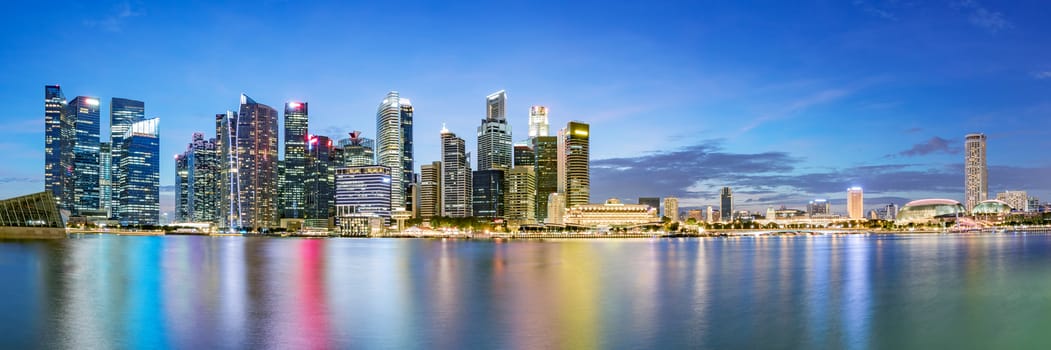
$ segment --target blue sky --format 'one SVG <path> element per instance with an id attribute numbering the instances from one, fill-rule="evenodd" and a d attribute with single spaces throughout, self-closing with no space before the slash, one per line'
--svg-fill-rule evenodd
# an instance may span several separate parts
<path id="1" fill-rule="evenodd" d="M 864 186 L 869 206 L 924 197 L 963 198 L 962 146 L 965 133 L 982 132 L 989 136 L 990 190 L 1025 189 L 1044 200 L 1051 200 L 1051 161 L 1044 150 L 1051 147 L 1051 23 L 1051 8 L 1042 2 L 940 1 L 860 1 L 758 2 L 431 2 L 363 3 L 270 1 L 252 2 L 23 2 L 9 5 L 0 24 L 0 92 L 9 108 L 0 118 L 6 130 L 0 149 L 0 197 L 43 189 L 43 84 L 61 84 L 67 96 L 90 95 L 102 97 L 106 117 L 109 97 L 145 100 L 147 115 L 162 117 L 162 186 L 174 183 L 172 156 L 182 151 L 194 130 L 214 134 L 213 115 L 236 107 L 240 92 L 279 109 L 286 100 L 309 101 L 311 132 L 338 138 L 355 129 L 374 136 L 376 106 L 388 90 L 397 90 L 414 102 L 417 166 L 438 158 L 438 133 L 443 122 L 475 148 L 475 129 L 485 114 L 483 97 L 502 88 L 509 92 L 508 113 L 518 140 L 524 138 L 528 106 L 538 104 L 551 108 L 552 131 L 572 119 L 592 123 L 593 202 L 609 197 L 680 196 L 684 207 L 716 203 L 719 186 L 734 186 L 739 206 L 755 209 L 777 206 L 801 207 L 809 198 L 827 198 L 842 204 L 848 186 Z"/>

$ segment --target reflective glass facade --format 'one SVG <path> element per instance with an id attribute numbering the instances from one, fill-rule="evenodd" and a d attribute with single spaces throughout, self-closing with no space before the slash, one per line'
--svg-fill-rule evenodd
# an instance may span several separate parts
<path id="1" fill-rule="evenodd" d="M 354 131 L 349 134 L 349 138 L 342 139 L 338 141 L 337 145 L 340 151 L 338 159 L 339 166 L 345 167 L 375 165 L 375 140 L 363 137 L 361 131 Z"/>
<path id="2" fill-rule="evenodd" d="M 303 187 L 305 192 L 305 203 L 304 217 L 308 219 L 326 219 L 333 214 L 334 168 L 332 164 L 332 156 L 334 148 L 332 141 L 328 137 L 311 135 L 307 139 L 307 163 L 304 175 Z"/>
<path id="3" fill-rule="evenodd" d="M 498 169 L 484 170 L 474 171 L 472 175 L 472 212 L 474 217 L 500 218 L 504 216 L 504 170 Z"/>
<path id="4" fill-rule="evenodd" d="M 561 192 L 565 194 L 567 208 L 572 206 L 590 204 L 590 176 L 589 125 L 581 122 L 569 122 L 566 127 L 559 132 L 559 179 Z"/>
<path id="5" fill-rule="evenodd" d="M 73 177 L 73 188 L 71 201 L 72 215 L 79 215 L 89 212 L 97 212 L 101 207 L 100 192 L 100 103 L 97 97 L 78 96 L 67 104 L 67 117 L 71 118 L 75 127 L 72 147 L 73 157 L 72 173 Z"/>
<path id="6" fill-rule="evenodd" d="M 241 95 L 240 112 L 233 116 L 236 120 L 233 141 L 234 162 L 236 170 L 231 169 L 236 176 L 237 189 L 235 199 L 240 219 L 239 227 L 257 229 L 275 226 L 277 222 L 278 208 L 278 112 L 267 105 L 258 103 L 245 95 Z"/>
<path id="7" fill-rule="evenodd" d="M 548 200 L 550 194 L 558 192 L 558 138 L 554 136 L 540 136 L 531 138 L 531 145 L 533 149 L 535 157 L 534 169 L 536 181 L 536 214 L 538 222 L 546 222 L 548 215 Z"/>
<path id="8" fill-rule="evenodd" d="M 308 104 L 304 102 L 287 102 L 284 107 L 284 174 L 281 194 L 282 218 L 303 218 L 305 202 L 304 183 L 306 179 L 308 133 Z"/>
<path id="9" fill-rule="evenodd" d="M 144 120 L 145 116 L 144 102 L 140 101 L 122 98 L 112 98 L 110 108 L 110 139 L 111 149 L 110 154 L 111 160 L 110 173 L 116 174 L 120 164 L 120 159 L 125 152 L 123 138 L 126 132 L 133 123 Z M 108 206 L 114 213 L 118 211 L 117 207 L 119 204 L 118 198 L 111 196 L 111 200 Z M 115 191 L 119 192 L 119 188 Z"/>
<path id="10" fill-rule="evenodd" d="M 367 214 L 384 218 L 388 223 L 391 217 L 392 172 L 387 166 L 368 166 L 340 168 L 335 170 L 335 204 L 339 213 Z"/>
<path id="11" fill-rule="evenodd" d="M 965 216 L 967 212 L 963 205 L 955 200 L 941 199 L 927 199 L 914 201 L 908 203 L 900 209 L 897 215 L 896 223 L 900 224 L 926 222 L 931 221 L 940 217 L 946 218 L 948 217 Z"/>
<path id="12" fill-rule="evenodd" d="M 65 226 L 56 203 L 50 193 L 46 192 L 37 193 L 3 200 L 0 200 L 0 227 L 39 227 L 62 228 Z"/>
<path id="13" fill-rule="evenodd" d="M 46 85 L 45 90 L 45 148 L 45 191 L 51 194 L 56 202 L 62 201 L 67 177 L 67 169 L 72 169 L 72 149 L 63 148 L 73 145 L 71 140 L 63 138 L 64 125 L 67 121 L 66 114 L 67 102 L 60 87 L 56 85 Z M 63 150 L 69 158 L 63 158 Z"/>
<path id="14" fill-rule="evenodd" d="M 153 118 L 132 123 L 125 133 L 122 139 L 124 150 L 120 160 L 118 176 L 119 200 L 118 212 L 121 225 L 159 225 L 159 189 L 160 167 L 159 118 Z"/>
<path id="15" fill-rule="evenodd" d="M 392 207 L 397 208 L 405 208 L 409 205 L 408 192 L 409 186 L 413 181 L 413 109 L 410 101 L 399 96 L 398 92 L 392 90 L 381 102 L 377 109 L 376 119 L 377 123 L 376 158 L 376 164 L 389 167 L 395 179 L 399 179 L 392 186 Z"/>

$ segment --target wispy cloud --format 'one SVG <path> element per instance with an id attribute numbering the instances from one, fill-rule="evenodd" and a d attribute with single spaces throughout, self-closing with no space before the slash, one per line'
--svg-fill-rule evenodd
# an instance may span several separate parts
<path id="1" fill-rule="evenodd" d="M 897 153 L 898 156 L 904 156 L 908 157 L 925 155 L 937 153 L 952 154 L 958 154 L 963 150 L 959 147 L 957 147 L 953 141 L 945 139 L 936 136 L 924 142 L 913 145 L 910 149 Z"/>
<path id="2" fill-rule="evenodd" d="M 115 32 L 120 32 L 122 29 L 125 21 L 129 18 L 145 15 L 145 11 L 141 9 L 133 9 L 131 2 L 122 2 L 114 8 L 114 10 L 109 14 L 99 19 L 90 19 L 84 21 L 84 25 L 90 28 L 98 28 L 106 31 Z"/>
<path id="3" fill-rule="evenodd" d="M 1051 71 L 1040 71 L 1042 72 L 1037 72 L 1033 74 L 1033 78 L 1041 80 L 1046 79 L 1051 79 Z"/>
<path id="4" fill-rule="evenodd" d="M 892 21 L 897 21 L 898 19 L 896 15 L 888 10 L 877 5 L 872 2 L 863 0 L 855 0 L 853 3 L 856 7 L 869 14 L 876 17 Z"/>
<path id="5" fill-rule="evenodd" d="M 965 14 L 969 22 L 973 25 L 993 33 L 1012 28 L 1013 24 L 1005 18 L 1003 13 L 990 10 L 979 3 L 975 0 L 961 0 L 951 4 L 953 8 Z"/>
<path id="6" fill-rule="evenodd" d="M 738 135 L 752 130 L 768 122 L 784 119 L 793 116 L 802 111 L 814 106 L 834 101 L 844 97 L 850 94 L 851 90 L 834 88 L 819 91 L 813 94 L 797 99 L 786 104 L 781 108 L 774 111 L 763 114 L 749 122 L 738 131 Z"/>
<path id="7" fill-rule="evenodd" d="M 39 183 L 44 181 L 40 178 L 20 177 L 0 177 L 0 184 L 15 183 Z"/>

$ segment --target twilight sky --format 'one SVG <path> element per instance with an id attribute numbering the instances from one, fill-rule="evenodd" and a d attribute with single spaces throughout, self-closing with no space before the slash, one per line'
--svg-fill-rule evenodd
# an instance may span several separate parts
<path id="1" fill-rule="evenodd" d="M 829 198 L 842 213 L 846 187 L 864 186 L 867 207 L 926 197 L 963 198 L 962 150 L 964 134 L 981 131 L 989 136 L 990 191 L 1024 190 L 1051 201 L 1051 69 L 1051 7 L 1042 2 L 860 0 L 797 2 L 768 1 L 702 2 L 465 2 L 304 2 L 271 0 L 258 2 L 118 1 L 25 1 L 8 4 L 0 19 L 0 92 L 8 109 L 0 117 L 5 136 L 0 143 L 0 198 L 43 190 L 43 85 L 60 83 L 68 99 L 81 94 L 103 98 L 103 119 L 108 119 L 111 96 L 145 100 L 147 115 L 161 117 L 162 187 L 174 184 L 173 155 L 184 150 L 194 130 L 214 134 L 214 114 L 236 108 L 240 92 L 279 110 L 290 99 L 310 102 L 310 132 L 340 138 L 354 129 L 374 138 L 376 107 L 387 91 L 397 90 L 414 102 L 416 166 L 437 159 L 442 122 L 476 148 L 475 129 L 485 115 L 484 96 L 501 88 L 509 91 L 508 111 L 517 141 L 525 137 L 529 105 L 549 105 L 553 132 L 571 119 L 592 123 L 592 202 L 616 195 L 631 203 L 638 196 L 679 196 L 683 207 L 717 204 L 718 188 L 732 185 L 739 205 L 751 210 L 783 205 L 800 208 L 811 198 Z M 162 197 L 162 211 L 172 208 L 171 193 Z"/>

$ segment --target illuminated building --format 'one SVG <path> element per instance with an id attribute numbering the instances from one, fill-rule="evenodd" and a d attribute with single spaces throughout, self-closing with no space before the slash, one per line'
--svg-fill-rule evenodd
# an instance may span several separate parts
<path id="1" fill-rule="evenodd" d="M 325 227 L 332 212 L 334 197 L 334 176 L 332 164 L 333 143 L 327 136 L 307 135 L 306 150 L 307 157 L 303 176 L 304 202 L 305 211 L 301 216 L 311 221 L 309 226 L 316 227 Z"/>
<path id="2" fill-rule="evenodd" d="M 119 166 L 121 157 L 126 153 L 123 147 L 123 137 L 131 124 L 145 119 L 145 113 L 144 102 L 136 100 L 121 98 L 112 98 L 110 106 L 110 132 L 111 154 L 111 164 L 110 172 L 113 179 L 118 177 L 117 173 Z M 119 201 L 117 197 L 111 195 L 111 201 L 108 205 L 104 204 L 104 206 L 110 208 L 112 213 L 118 212 Z M 120 188 L 114 188 L 111 192 L 120 192 Z"/>
<path id="3" fill-rule="evenodd" d="M 284 176 L 280 183 L 281 189 L 280 211 L 282 218 L 304 218 L 306 214 L 305 208 L 307 202 L 305 189 L 308 158 L 307 151 L 309 115 L 308 103 L 304 102 L 291 101 L 284 104 Z"/>
<path id="4" fill-rule="evenodd" d="M 703 214 L 702 210 L 698 209 L 691 209 L 687 211 L 687 218 L 689 219 L 691 218 L 698 222 L 704 221 L 703 220 Z"/>
<path id="5" fill-rule="evenodd" d="M 565 128 L 559 131 L 558 148 L 559 192 L 565 194 L 566 206 L 569 207 L 588 204 L 590 200 L 589 145 L 589 125 L 581 122 L 569 122 Z"/>
<path id="6" fill-rule="evenodd" d="M 993 216 L 999 216 L 1001 217 L 1010 213 L 1014 208 L 1008 203 L 1001 200 L 986 200 L 979 203 L 971 212 L 973 215 L 986 217 Z"/>
<path id="7" fill-rule="evenodd" d="M 854 220 L 864 219 L 863 191 L 861 187 L 852 187 L 848 189 L 847 200 L 847 204 L 848 218 Z"/>
<path id="8" fill-rule="evenodd" d="M 558 153 L 558 138 L 554 136 L 538 136 L 530 139 L 535 158 L 534 169 L 536 181 L 536 215 L 538 222 L 547 222 L 548 214 L 548 199 L 551 194 L 559 191 Z M 557 218 L 560 222 L 561 217 Z"/>
<path id="9" fill-rule="evenodd" d="M 631 204 L 624 204 L 614 197 L 601 204 L 574 205 L 568 208 L 565 217 L 565 224 L 592 227 L 634 226 L 659 223 L 661 219 L 657 218 L 657 210 L 647 205 Z"/>
<path id="10" fill-rule="evenodd" d="M 906 204 L 901 208 L 894 223 L 898 224 L 942 222 L 962 216 L 966 215 L 967 211 L 958 201 L 946 199 L 924 199 L 912 201 Z"/>
<path id="11" fill-rule="evenodd" d="M 43 238 L 66 238 L 65 224 L 52 194 L 47 191 L 0 200 L 0 238 L 26 238 L 30 239 Z"/>
<path id="12" fill-rule="evenodd" d="M 729 187 L 723 187 L 720 192 L 721 205 L 720 209 L 721 219 L 725 222 L 729 222 L 733 220 L 733 198 L 732 189 Z"/>
<path id="13" fill-rule="evenodd" d="M 71 180 L 72 160 L 72 141 L 70 133 L 73 129 L 66 114 L 67 101 L 59 85 L 45 85 L 45 192 L 49 193 L 60 208 L 69 209 L 68 203 L 64 203 L 67 186 L 67 181 Z"/>
<path id="14" fill-rule="evenodd" d="M 472 215 L 476 217 L 495 218 L 499 218 L 504 216 L 504 170 L 501 169 L 478 170 L 472 173 Z"/>
<path id="15" fill-rule="evenodd" d="M 381 102 L 377 110 L 376 164 L 389 167 L 396 181 L 392 185 L 392 207 L 396 209 L 408 208 L 412 206 L 408 194 L 409 186 L 413 181 L 413 109 L 409 99 L 400 97 L 397 91 L 391 91 Z"/>
<path id="16" fill-rule="evenodd" d="M 421 166 L 421 172 L 419 208 L 418 214 L 420 218 L 427 219 L 441 215 L 441 183 L 442 165 L 440 161 L 436 161 L 430 164 L 425 164 Z"/>
<path id="17" fill-rule="evenodd" d="M 481 171 L 495 169 L 510 169 L 512 165 L 512 143 L 511 126 L 507 123 L 505 111 L 506 103 L 506 93 L 502 90 L 486 97 L 487 113 L 486 118 L 482 120 L 477 130 L 477 169 Z"/>
<path id="18" fill-rule="evenodd" d="M 664 216 L 670 218 L 671 222 L 675 222 L 680 221 L 679 211 L 679 207 L 678 198 L 674 197 L 665 197 L 663 201 L 664 207 Z"/>
<path id="19" fill-rule="evenodd" d="M 278 209 L 278 115 L 277 111 L 266 105 L 261 104 L 242 94 L 239 114 L 228 113 L 227 117 L 232 118 L 231 129 L 223 132 L 230 135 L 229 163 L 230 185 L 232 193 L 229 208 L 230 212 L 229 227 L 235 228 L 254 229 L 268 228 L 276 225 Z"/>
<path id="20" fill-rule="evenodd" d="M 442 216 L 455 217 L 467 217 L 471 215 L 472 209 L 472 187 L 471 170 L 465 150 L 464 140 L 443 127 L 441 133 L 442 175 L 441 182 Z"/>
<path id="21" fill-rule="evenodd" d="M 533 166 L 517 166 L 506 173 L 506 188 L 504 189 L 505 209 L 505 216 L 508 221 L 520 224 L 536 224 L 535 205 L 536 192 L 535 187 L 535 174 Z"/>
<path id="22" fill-rule="evenodd" d="M 1030 211 L 1029 202 L 1029 197 L 1026 191 L 1007 191 L 1003 192 L 997 193 L 996 199 L 1006 203 L 1015 209 L 1027 212 Z"/>
<path id="23" fill-rule="evenodd" d="M 73 190 L 70 200 L 73 216 L 96 214 L 102 207 L 100 201 L 100 128 L 99 99 L 95 97 L 78 96 L 67 104 L 66 115 L 74 126 L 72 141 L 72 178 Z"/>
<path id="24" fill-rule="evenodd" d="M 807 214 L 811 217 L 818 217 L 827 216 L 831 214 L 831 206 L 829 202 L 825 199 L 816 199 L 809 202 L 807 206 Z"/>
<path id="25" fill-rule="evenodd" d="M 981 201 L 988 199 L 988 175 L 986 163 L 986 136 L 983 134 L 967 134 L 965 142 L 965 204 L 968 211 L 972 210 Z"/>
<path id="26" fill-rule="evenodd" d="M 113 185 L 113 175 L 115 170 L 112 164 L 112 148 L 110 142 L 100 142 L 100 151 L 99 155 L 100 163 L 100 203 L 102 207 L 100 209 L 105 210 L 107 219 L 114 215 Z"/>
<path id="27" fill-rule="evenodd" d="M 562 225 L 564 222 L 564 218 L 566 210 L 565 201 L 565 196 L 562 194 L 557 192 L 553 192 L 548 195 L 547 202 L 547 209 L 548 215 L 545 220 L 545 224 Z"/>
<path id="28" fill-rule="evenodd" d="M 191 203 L 190 196 L 189 164 L 186 154 L 176 154 L 174 159 L 176 173 L 175 182 L 175 222 L 192 222 L 191 218 L 190 207 Z"/>
<path id="29" fill-rule="evenodd" d="M 361 131 L 354 131 L 349 134 L 349 138 L 339 140 L 337 144 L 340 154 L 337 161 L 341 167 L 350 167 L 357 166 L 376 165 L 374 152 L 375 146 L 375 141 L 371 139 L 363 137 Z"/>
<path id="30" fill-rule="evenodd" d="M 220 158 L 215 139 L 205 139 L 204 134 L 195 131 L 185 153 L 176 156 L 176 215 L 175 220 L 182 222 L 206 222 L 217 223 L 219 218 L 219 204 L 221 197 L 220 175 L 222 170 L 220 162 Z"/>
<path id="31" fill-rule="evenodd" d="M 121 139 L 123 143 L 117 177 L 119 205 L 117 207 L 119 219 L 122 225 L 159 225 L 159 196 L 160 168 L 159 117 L 135 122 L 130 125 Z"/>
<path id="32" fill-rule="evenodd" d="M 345 227 L 340 221 L 362 216 L 382 218 L 386 224 L 390 221 L 392 209 L 392 185 L 395 181 L 390 168 L 378 165 L 370 165 L 368 166 L 347 167 L 335 169 L 335 187 L 334 198 L 336 209 L 336 216 L 337 226 Z"/>
<path id="33" fill-rule="evenodd" d="M 536 157 L 531 145 L 527 142 L 519 142 L 514 144 L 513 149 L 513 167 L 524 166 L 534 166 L 536 162 Z"/>
<path id="34" fill-rule="evenodd" d="M 548 108 L 544 106 L 531 106 L 529 114 L 529 126 L 528 137 L 532 138 L 535 137 L 549 136 Z"/>

